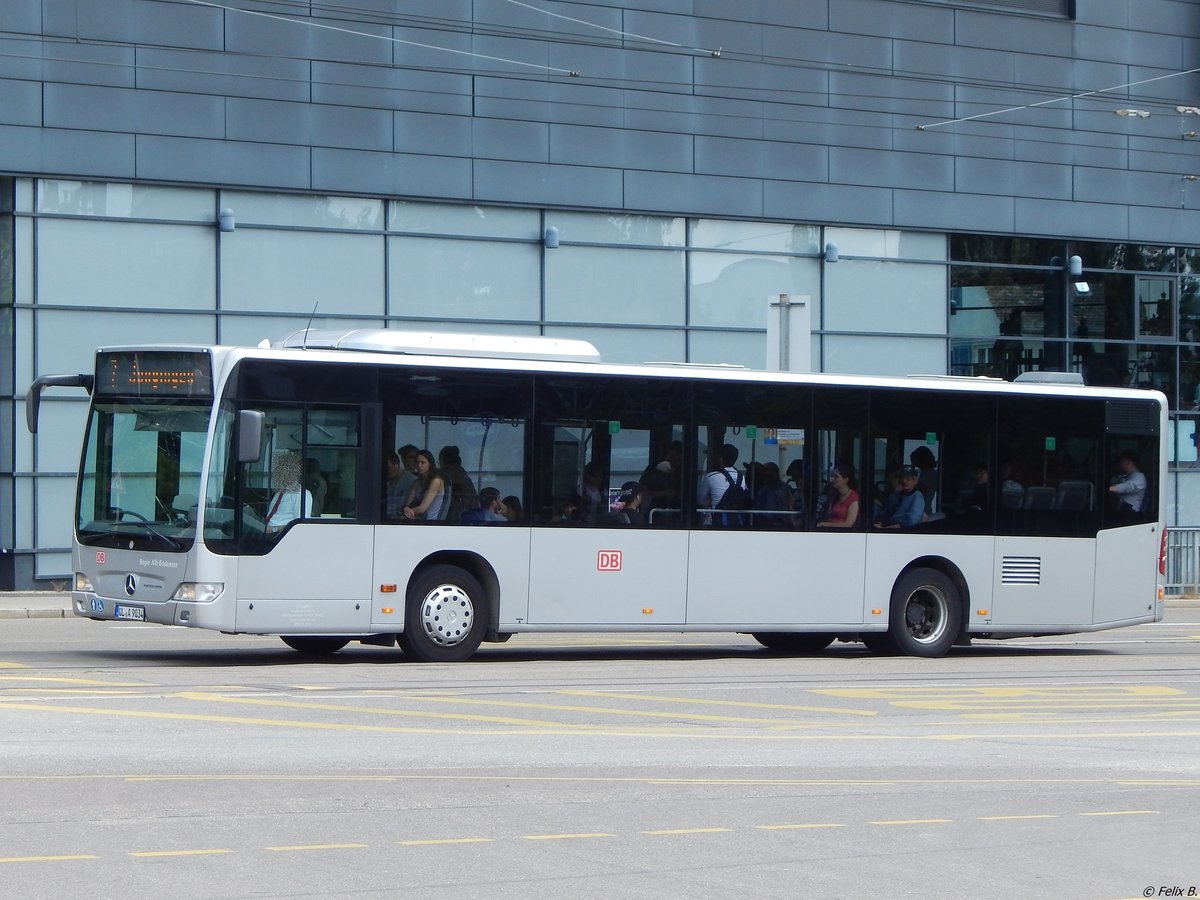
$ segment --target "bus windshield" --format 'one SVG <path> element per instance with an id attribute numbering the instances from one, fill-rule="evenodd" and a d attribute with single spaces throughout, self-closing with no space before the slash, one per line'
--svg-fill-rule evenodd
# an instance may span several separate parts
<path id="1" fill-rule="evenodd" d="M 165 551 L 188 549 L 195 540 L 199 492 L 206 433 L 211 410 L 209 404 L 171 400 L 138 400 L 106 399 L 95 402 L 90 414 L 82 463 L 75 527 L 81 544 Z"/>

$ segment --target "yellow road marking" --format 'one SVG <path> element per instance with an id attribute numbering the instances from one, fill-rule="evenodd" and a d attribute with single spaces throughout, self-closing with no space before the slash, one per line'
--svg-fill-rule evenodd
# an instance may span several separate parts
<path id="1" fill-rule="evenodd" d="M 685 720 L 691 722 L 730 722 L 747 725 L 791 725 L 786 719 L 759 719 L 746 716 L 719 716 L 708 713 L 694 713 L 666 710 L 659 712 L 642 709 L 622 709 L 609 706 L 568 706 L 550 703 L 532 703 L 521 700 L 481 700 L 463 697 L 422 696 L 412 698 L 416 700 L 431 700 L 440 703 L 457 703 L 466 706 L 499 706 L 518 709 L 537 709 L 558 712 L 602 713 L 609 716 L 626 716 L 645 719 L 669 719 L 673 721 Z M 594 696 L 606 696 L 600 692 Z"/>
<path id="2" fill-rule="evenodd" d="M 1029 814 L 1026 815 L 988 816 L 981 816 L 977 817 L 977 821 L 1007 821 L 1024 820 L 1047 819 L 1059 818 L 1059 815 L 1047 814 Z"/>
<path id="3" fill-rule="evenodd" d="M 15 662 L 10 662 L 0 661 L 0 668 L 29 668 L 28 665 Z"/>
<path id="4" fill-rule="evenodd" d="M 0 675 L 0 681 L 7 682 L 26 682 L 53 683 L 110 687 L 128 687 L 145 688 L 149 686 L 144 683 L 125 681 L 110 681 L 80 678 L 13 675 Z"/>
<path id="5" fill-rule="evenodd" d="M 106 708 L 47 705 L 14 702 L 2 704 L 7 711 L 38 711 L 152 719 L 168 721 L 184 721 L 322 730 L 391 733 L 463 733 L 459 730 L 424 728 L 405 728 L 390 726 L 343 723 L 324 723 L 295 720 L 247 717 L 113 709 Z M 517 733 L 536 733 L 523 730 Z"/>
<path id="6" fill-rule="evenodd" d="M 1109 816 L 1144 815 L 1156 815 L 1160 812 L 1153 810 L 1125 810 L 1123 811 L 1105 811 L 1087 812 L 1079 813 L 1080 816 L 1094 817 Z"/>
<path id="7" fill-rule="evenodd" d="M 111 690 L 84 688 L 2 688 L 5 694 L 0 695 L 0 701 L 13 700 L 19 701 L 23 694 L 28 694 L 37 696 L 52 694 L 56 696 L 77 697 L 144 697 L 143 691 L 124 690 L 116 689 Z"/>
<path id="8" fill-rule="evenodd" d="M 736 731 L 698 731 L 689 727 L 621 728 L 612 726 L 539 723 L 539 727 L 473 730 L 466 728 L 409 727 L 186 713 L 59 705 L 12 700 L 0 702 L 5 711 L 46 712 L 254 726 L 352 732 L 406 734 L 468 734 L 486 736 L 559 736 L 572 735 L 588 737 L 674 737 L 698 740 L 768 742 L 777 741 L 800 742 L 949 742 L 992 741 L 999 739 L 1028 741 L 1129 738 L 1146 739 L 1200 737 L 1200 730 L 1152 731 L 1141 729 L 1119 731 L 962 733 L 915 735 L 904 733 L 886 734 L 839 734 L 783 733 L 779 728 L 767 733 Z M 214 702 L 246 703 L 255 701 L 232 698 L 214 698 Z M 457 717 L 471 721 L 487 721 L 489 717 Z M 308 708 L 306 704 L 293 704 L 300 708 Z M 369 710 L 374 713 L 387 713 L 379 710 Z"/>
<path id="9" fill-rule="evenodd" d="M 985 710 L 991 712 L 1009 709 L 1033 712 L 1084 710 L 1116 710 L 1177 707 L 1182 706 L 1186 709 L 1200 709 L 1200 700 L 1189 698 L 1149 701 L 1144 700 L 1082 701 L 1071 702 L 1032 699 L 1011 703 L 992 703 L 985 701 L 968 702 L 951 700 L 905 701 L 892 701 L 890 705 L 900 708 L 926 710 L 954 711 L 959 710 Z"/>
<path id="10" fill-rule="evenodd" d="M 0 863 L 50 862 L 84 860 L 94 860 L 99 859 L 99 856 L 92 854 L 77 854 L 75 855 L 39 856 L 11 857 L 0 857 Z"/>
<path id="11" fill-rule="evenodd" d="M 1092 725 L 1102 722 L 1119 722 L 1142 721 L 1149 719 L 1188 719 L 1200 714 L 1200 706 L 1193 709 L 1166 709 L 1159 713 L 1122 713 L 1118 715 L 1072 715 L 1069 720 L 1076 723 L 1083 722 Z M 958 718 L 976 722 L 1050 722 L 1063 720 L 1066 716 L 1044 710 L 1033 710 L 1027 713 L 964 713 Z"/>
<path id="12" fill-rule="evenodd" d="M 610 833 L 569 833 L 567 834 L 524 835 L 522 839 L 529 840 L 565 840 L 576 839 L 609 838 L 616 836 Z"/>
<path id="13" fill-rule="evenodd" d="M 874 717 L 878 715 L 878 711 L 849 708 L 763 703 L 729 700 L 708 699 L 597 691 L 571 690 L 561 690 L 556 693 L 570 696 L 591 697 L 648 702 L 664 702 L 699 705 L 722 706 L 756 709 L 768 709 L 788 711 L 832 713 L 855 716 Z"/>
<path id="14" fill-rule="evenodd" d="M 338 844 L 321 844 L 299 845 L 271 846 L 264 849 L 275 852 L 292 852 L 315 851 L 346 849 L 365 849 L 369 845 L 360 843 L 342 843 Z"/>
<path id="15" fill-rule="evenodd" d="M 378 707 L 319 703 L 314 702 L 243 697 L 226 697 L 221 695 L 196 692 L 184 692 L 177 695 L 183 699 L 207 702 L 238 704 L 282 708 L 351 713 L 394 717 L 479 722 L 495 724 L 559 728 L 565 729 L 602 727 L 594 725 L 574 725 L 547 720 L 465 714 L 386 709 Z M 525 704 L 536 708 L 536 704 Z M 419 697 L 414 699 L 435 699 Z"/>
<path id="16" fill-rule="evenodd" d="M 787 824 L 759 825 L 754 827 L 761 830 L 789 830 L 808 829 L 831 828 L 841 828 L 847 826 L 843 823 L 791 823 Z"/>
<path id="17" fill-rule="evenodd" d="M 358 775 L 207 775 L 166 774 L 158 775 L 57 775 L 40 776 L 0 774 L 0 780 L 53 780 L 118 779 L 131 782 L 146 781 L 245 781 L 249 782 L 312 781 L 384 781 L 388 782 L 453 780 L 458 781 L 545 783 L 605 783 L 698 786 L 802 786 L 817 787 L 840 786 L 862 787 L 939 785 L 944 786 L 969 786 L 988 785 L 1027 786 L 1038 785 L 1200 787 L 1200 779 L 1159 780 L 1151 779 L 1103 779 L 1081 778 L 1046 779 L 849 779 L 687 778 L 602 776 L 531 776 L 509 775 L 408 775 L 386 774 Z"/>
<path id="18" fill-rule="evenodd" d="M 1113 697 L 1178 696 L 1187 695 L 1187 691 L 1162 685 L 1134 685 L 1124 686 L 1102 685 L 1054 685 L 1049 686 L 939 687 L 841 688 L 811 689 L 812 693 L 859 699 L 904 699 L 914 697 L 929 699 L 961 699 L 987 697 L 1007 698 L 1044 697 L 1055 699 L 1071 699 L 1086 694 L 1100 694 Z"/>
<path id="19" fill-rule="evenodd" d="M 932 824 L 937 824 L 952 823 L 953 820 L 941 818 L 931 818 L 929 819 L 891 820 L 870 821 L 869 824 L 882 826 L 897 825 Z"/>
<path id="20" fill-rule="evenodd" d="M 723 827 L 708 827 L 702 828 L 662 829 L 641 831 L 642 834 L 655 836 L 678 835 L 700 834 L 707 833 L 725 833 L 730 832 L 734 829 Z"/>
<path id="21" fill-rule="evenodd" d="M 451 839 L 425 839 L 405 840 L 397 841 L 396 845 L 407 846 L 447 845 L 460 844 L 483 843 L 494 842 L 493 838 L 453 838 Z"/>
<path id="22" fill-rule="evenodd" d="M 201 849 L 166 851 L 140 851 L 130 852 L 128 855 L 132 857 L 144 858 L 161 857 L 174 857 L 208 855 L 230 854 L 235 851 L 225 848 L 212 848 L 210 849 Z"/>

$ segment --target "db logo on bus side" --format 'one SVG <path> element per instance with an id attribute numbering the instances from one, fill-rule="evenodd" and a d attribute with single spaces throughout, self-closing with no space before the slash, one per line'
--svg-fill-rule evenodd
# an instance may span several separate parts
<path id="1" fill-rule="evenodd" d="M 598 571 L 605 572 L 620 571 L 622 567 L 622 551 L 618 550 L 602 550 L 598 551 L 597 562 L 597 567 Z"/>

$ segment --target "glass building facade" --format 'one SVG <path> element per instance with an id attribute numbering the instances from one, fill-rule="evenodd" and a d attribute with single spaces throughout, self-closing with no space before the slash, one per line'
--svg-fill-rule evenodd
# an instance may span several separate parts
<path id="1" fill-rule="evenodd" d="M 1080 371 L 1089 383 L 1149 387 L 1167 392 L 1174 413 L 1172 502 L 1167 519 L 1174 524 L 1196 524 L 1200 511 L 1190 477 L 1197 462 L 1195 435 L 1200 392 L 1200 299 L 1196 297 L 1200 249 L 788 223 L 173 187 L 111 182 L 5 179 L 0 247 L 0 322 L 15 356 L 2 372 L 6 422 L 24 422 L 20 389 L 40 374 L 89 370 L 95 347 L 148 341 L 253 344 L 304 328 L 380 327 L 568 336 L 590 340 L 610 362 L 722 362 L 762 368 L 766 362 L 767 300 L 781 293 L 810 297 L 813 368 L 828 372 L 1012 377 L 1029 370 Z M 41 409 L 42 438 L 15 430 L 0 483 L 3 543 L 32 564 L 25 581 L 66 578 L 74 478 L 87 399 L 81 393 L 48 393 Z M 232 231 L 216 225 L 222 212 L 232 216 Z"/>
<path id="2" fill-rule="evenodd" d="M 37 437 L 24 428 L 24 394 L 37 374 L 87 371 L 96 345 L 151 341 L 254 343 L 313 326 L 401 327 L 571 336 L 591 340 L 608 360 L 766 364 L 768 299 L 783 293 L 810 298 L 812 367 L 829 372 L 1013 376 L 1029 369 L 1073 369 L 1094 383 L 1151 386 L 1168 392 L 1173 411 L 1170 523 L 1200 526 L 1196 431 L 1200 402 L 1200 313 L 1196 285 L 1200 204 L 1196 142 L 1200 2 L 1079 3 L 1074 0 L 830 0 L 745 4 L 660 0 L 534 3 L 380 0 L 365 4 L 44 0 L 5 0 L 0 18 L 0 588 L 33 586 L 68 576 L 71 498 L 85 398 L 62 390 L 48 393 Z"/>

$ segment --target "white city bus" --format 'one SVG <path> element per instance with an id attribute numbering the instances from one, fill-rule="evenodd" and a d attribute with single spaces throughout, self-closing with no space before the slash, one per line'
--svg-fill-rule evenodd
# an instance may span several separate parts
<path id="1" fill-rule="evenodd" d="M 931 377 L 889 378 L 761 372 L 729 367 L 604 364 L 590 345 L 575 341 L 357 330 L 301 333 L 275 346 L 153 346 L 101 348 L 92 374 L 39 377 L 26 398 L 32 431 L 43 387 L 75 385 L 90 390 L 91 404 L 79 475 L 75 523 L 73 604 L 76 615 L 280 637 L 302 653 L 332 653 L 351 641 L 394 646 L 418 661 L 461 661 L 486 642 L 528 632 L 721 631 L 747 633 L 779 652 L 818 652 L 836 639 L 860 640 L 874 651 L 937 657 L 973 637 L 1069 633 L 1160 621 L 1167 401 L 1160 393 L 1056 383 Z M 918 461 L 923 514 L 910 528 L 873 528 L 897 467 Z M 752 497 L 752 509 L 713 510 L 702 486 L 727 447 L 737 451 L 733 469 Z M 396 489 L 415 478 L 388 458 L 399 448 L 428 450 L 445 465 L 440 498 L 419 488 L 405 504 Z M 857 518 L 846 527 L 827 527 L 829 474 L 836 467 L 857 496 Z M 505 521 L 468 526 L 462 518 L 494 487 Z M 1136 491 L 1116 494 L 1113 477 L 1123 473 Z M 621 493 L 632 481 L 642 485 L 637 515 L 632 492 Z M 289 515 L 279 518 L 280 499 L 290 488 Z"/>

